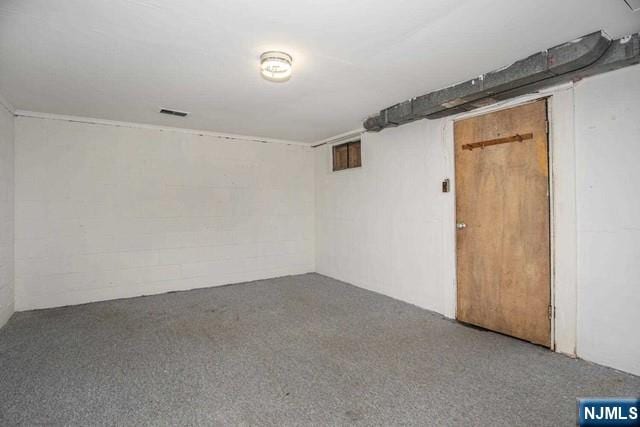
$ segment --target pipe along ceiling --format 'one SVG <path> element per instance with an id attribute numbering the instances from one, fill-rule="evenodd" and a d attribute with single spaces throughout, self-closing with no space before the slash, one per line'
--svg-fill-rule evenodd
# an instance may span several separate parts
<path id="1" fill-rule="evenodd" d="M 365 120 L 363 127 L 368 131 L 376 131 L 425 118 L 433 119 L 471 110 L 548 87 L 640 63 L 640 32 L 612 41 L 603 31 L 598 31 L 538 53 L 518 61 L 507 67 L 484 74 L 476 78 L 396 104 Z"/>

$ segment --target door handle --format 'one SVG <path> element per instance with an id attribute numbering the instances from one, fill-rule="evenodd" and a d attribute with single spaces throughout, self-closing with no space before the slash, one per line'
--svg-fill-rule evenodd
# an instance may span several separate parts
<path id="1" fill-rule="evenodd" d="M 457 223 L 456 224 L 456 228 L 460 230 L 466 228 L 466 224 L 461 222 Z"/>

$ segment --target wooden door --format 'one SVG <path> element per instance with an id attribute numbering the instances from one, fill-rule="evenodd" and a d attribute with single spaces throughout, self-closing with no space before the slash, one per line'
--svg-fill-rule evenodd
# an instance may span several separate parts
<path id="1" fill-rule="evenodd" d="M 513 108 L 458 121 L 454 124 L 456 176 L 457 317 L 460 321 L 476 325 L 550 347 L 550 240 L 549 173 L 546 99 Z"/>

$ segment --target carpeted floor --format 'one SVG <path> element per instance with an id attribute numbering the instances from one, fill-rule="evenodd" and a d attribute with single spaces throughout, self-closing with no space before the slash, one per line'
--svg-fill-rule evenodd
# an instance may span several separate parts
<path id="1" fill-rule="evenodd" d="M 349 425 L 438 425 L 575 426 L 576 396 L 638 395 L 640 378 L 568 357 L 502 335 L 466 327 L 410 305 L 315 274 L 308 274 L 216 288 L 105 302 L 55 309 L 17 313 L 0 332 L 0 425 Z"/>

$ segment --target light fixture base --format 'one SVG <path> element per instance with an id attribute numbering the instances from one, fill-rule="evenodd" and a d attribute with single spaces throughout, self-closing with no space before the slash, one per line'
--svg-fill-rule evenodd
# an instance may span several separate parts
<path id="1" fill-rule="evenodd" d="M 292 72 L 292 56 L 282 51 L 268 51 L 261 54 L 260 59 L 262 76 L 267 80 L 275 82 L 283 82 L 290 79 Z"/>

